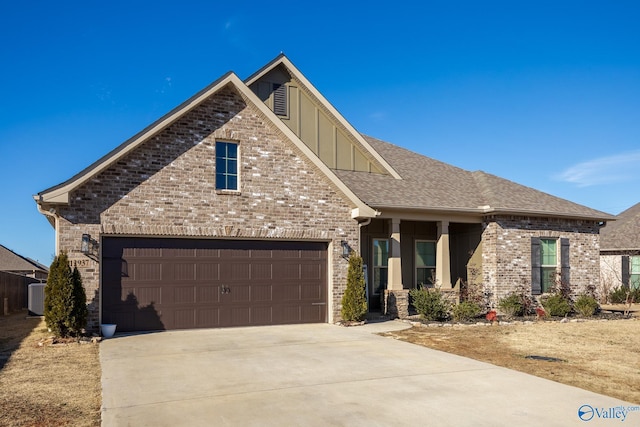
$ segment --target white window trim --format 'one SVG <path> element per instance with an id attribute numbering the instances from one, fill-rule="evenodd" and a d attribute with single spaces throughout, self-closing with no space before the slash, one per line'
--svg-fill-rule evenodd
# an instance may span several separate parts
<path id="1" fill-rule="evenodd" d="M 221 143 L 235 144 L 237 148 L 237 156 L 236 160 L 237 166 L 237 189 L 218 189 L 216 183 L 217 179 L 215 174 L 217 174 L 217 170 L 214 170 L 214 185 L 216 194 L 236 194 L 236 195 L 241 193 L 241 145 L 239 141 L 230 140 L 222 139 L 216 139 L 214 144 Z M 217 160 L 217 150 L 215 156 L 215 160 Z"/>
<path id="2" fill-rule="evenodd" d="M 541 250 L 540 259 L 540 266 L 541 270 L 540 283 L 542 293 L 549 293 L 549 288 L 545 292 L 542 288 L 544 281 L 543 273 L 544 269 L 554 268 L 554 275 L 557 275 L 560 267 L 560 244 L 559 246 L 560 239 L 555 237 L 540 237 L 540 252 Z M 544 264 L 543 261 L 542 249 L 544 241 L 555 241 L 555 264 Z M 552 283 L 556 281 L 555 276 L 552 280 Z"/>

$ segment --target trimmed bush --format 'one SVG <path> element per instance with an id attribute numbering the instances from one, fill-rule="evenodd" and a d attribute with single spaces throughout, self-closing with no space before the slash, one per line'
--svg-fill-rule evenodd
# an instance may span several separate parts
<path id="1" fill-rule="evenodd" d="M 443 293 L 438 289 L 421 288 L 419 289 L 412 289 L 410 292 L 411 302 L 417 313 L 427 320 L 443 321 L 449 319 L 449 313 L 451 305 Z"/>
<path id="2" fill-rule="evenodd" d="M 508 318 L 512 318 L 516 316 L 523 316 L 525 311 L 524 305 L 520 296 L 516 293 L 512 293 L 507 296 L 499 300 L 498 307 L 502 313 L 504 313 Z"/>
<path id="3" fill-rule="evenodd" d="M 63 337 L 80 334 L 85 326 L 88 312 L 86 304 L 86 296 L 80 275 L 76 267 L 71 271 L 67 254 L 63 252 L 55 258 L 50 267 L 45 293 L 44 315 L 47 326 L 56 336 Z"/>
<path id="4" fill-rule="evenodd" d="M 570 302 L 560 294 L 552 294 L 541 298 L 541 303 L 547 313 L 551 316 L 560 317 L 564 317 L 568 315 L 572 310 Z"/>
<path id="5" fill-rule="evenodd" d="M 367 305 L 365 289 L 365 283 L 362 257 L 353 253 L 349 258 L 349 262 L 347 282 L 347 286 L 342 299 L 342 304 L 341 313 L 343 321 L 363 321 L 367 312 Z"/>
<path id="6" fill-rule="evenodd" d="M 597 301 L 594 297 L 586 295 L 580 295 L 577 299 L 574 304 L 574 310 L 579 314 L 584 317 L 590 317 L 594 315 L 597 311 L 599 309 L 599 305 Z"/>
<path id="7" fill-rule="evenodd" d="M 609 301 L 614 304 L 623 304 L 627 302 L 627 294 L 630 293 L 629 298 L 637 303 L 640 302 L 640 289 L 634 289 L 630 290 L 625 287 L 619 287 L 609 293 Z"/>
<path id="8" fill-rule="evenodd" d="M 453 319 L 456 321 L 468 321 L 472 320 L 478 316 L 481 312 L 481 307 L 477 303 L 470 301 L 463 301 L 453 307 L 452 312 Z"/>

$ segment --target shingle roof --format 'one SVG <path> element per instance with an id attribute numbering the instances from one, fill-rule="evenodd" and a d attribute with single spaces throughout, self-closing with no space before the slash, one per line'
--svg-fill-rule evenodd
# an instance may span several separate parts
<path id="1" fill-rule="evenodd" d="M 32 270 L 48 271 L 48 268 L 38 262 L 26 257 L 20 255 L 1 245 L 0 246 L 0 271 L 34 271 Z"/>
<path id="2" fill-rule="evenodd" d="M 610 250 L 640 250 L 640 203 L 638 203 L 618 215 L 616 221 L 606 224 L 608 225 L 600 230 L 600 242 L 601 250 L 605 251 Z"/>
<path id="3" fill-rule="evenodd" d="M 336 170 L 335 174 L 367 204 L 377 209 L 392 208 L 459 211 L 473 213 L 512 213 L 544 215 L 601 220 L 613 219 L 613 216 L 481 171 L 470 172 L 371 137 L 365 136 L 367 140 L 391 165 L 402 177 L 401 181 L 389 176 L 360 172 Z"/>

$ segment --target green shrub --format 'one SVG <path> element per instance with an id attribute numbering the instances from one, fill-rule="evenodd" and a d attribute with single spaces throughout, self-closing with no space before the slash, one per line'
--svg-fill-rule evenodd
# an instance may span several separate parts
<path id="1" fill-rule="evenodd" d="M 417 313 L 427 320 L 447 320 L 449 317 L 449 312 L 451 307 L 450 303 L 444 295 L 439 289 L 419 288 L 421 289 L 412 289 L 410 292 L 411 302 Z"/>
<path id="2" fill-rule="evenodd" d="M 580 295 L 577 299 L 574 304 L 574 308 L 577 313 L 584 317 L 590 317 L 594 315 L 598 309 L 599 305 L 597 301 L 594 297 L 586 295 Z"/>
<path id="3" fill-rule="evenodd" d="M 88 313 L 86 302 L 86 296 L 81 277 L 77 269 L 71 270 L 67 254 L 63 252 L 55 258 L 51 265 L 45 291 L 44 315 L 47 326 L 56 336 L 65 337 L 72 335 L 79 335 L 85 326 Z"/>
<path id="4" fill-rule="evenodd" d="M 564 317 L 570 313 L 572 309 L 569 301 L 560 294 L 551 294 L 553 295 L 548 295 L 541 298 L 541 303 L 547 313 L 551 316 Z"/>
<path id="5" fill-rule="evenodd" d="M 469 321 L 473 319 L 478 316 L 481 312 L 481 307 L 476 303 L 472 301 L 463 301 L 453 307 L 452 312 L 453 319 L 456 321 Z"/>
<path id="6" fill-rule="evenodd" d="M 640 302 L 640 289 L 634 289 L 630 290 L 625 287 L 619 287 L 609 293 L 609 301 L 614 304 L 623 304 L 627 302 L 627 294 L 630 293 L 629 298 L 632 299 L 636 303 Z"/>
<path id="7" fill-rule="evenodd" d="M 520 296 L 516 293 L 512 293 L 507 296 L 499 300 L 498 304 L 498 308 L 509 318 L 517 316 L 523 316 L 525 311 L 524 305 Z"/>
<path id="8" fill-rule="evenodd" d="M 363 260 L 359 255 L 353 254 L 349 258 L 348 276 L 346 289 L 342 299 L 342 307 L 341 309 L 342 319 L 346 321 L 360 321 L 364 319 L 367 312 L 367 305 L 365 289 L 365 282 L 363 268 Z"/>

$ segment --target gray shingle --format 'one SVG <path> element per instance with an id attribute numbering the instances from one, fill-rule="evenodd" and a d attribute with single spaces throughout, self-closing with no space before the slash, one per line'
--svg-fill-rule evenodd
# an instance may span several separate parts
<path id="1" fill-rule="evenodd" d="M 371 137 L 364 136 L 371 145 L 404 178 L 400 181 L 389 176 L 362 172 L 344 171 L 335 171 L 337 176 L 359 197 L 366 203 L 375 208 L 397 208 L 433 210 L 453 210 L 473 213 L 477 213 L 489 206 L 491 211 L 506 213 L 526 213 L 603 220 L 613 219 L 613 216 L 481 171 L 470 172 Z"/>
<path id="2" fill-rule="evenodd" d="M 608 223 L 606 227 L 602 228 L 600 232 L 601 251 L 622 250 L 640 250 L 640 203 L 638 203 L 618 215 L 616 221 Z"/>
<path id="3" fill-rule="evenodd" d="M 48 271 L 49 268 L 31 259 L 20 255 L 1 245 L 0 246 L 0 271 L 31 271 L 35 270 Z"/>

